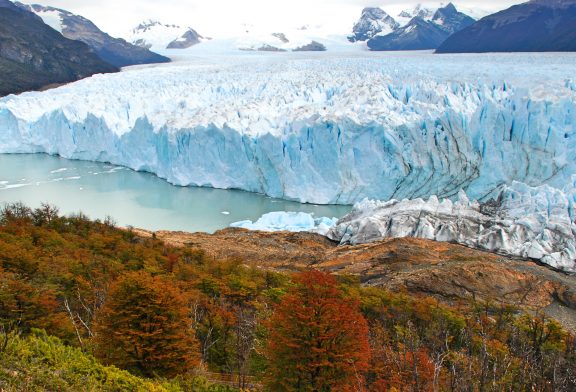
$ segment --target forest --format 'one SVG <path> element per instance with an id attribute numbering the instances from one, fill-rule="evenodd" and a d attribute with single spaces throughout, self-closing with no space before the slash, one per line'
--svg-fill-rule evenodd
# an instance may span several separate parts
<path id="1" fill-rule="evenodd" d="M 64 217 L 50 204 L 34 209 L 18 203 L 4 206 L 0 213 L 0 391 L 353 391 L 576 391 L 576 339 L 557 322 L 536 311 L 530 314 L 495 302 L 464 302 L 448 305 L 431 297 L 417 296 L 362 285 L 358 277 L 307 270 L 281 273 L 260 268 L 249 260 L 214 260 L 192 245 L 175 249 L 154 238 L 140 238 L 133 230 L 117 227 L 112 219 L 92 221 L 82 214 Z"/>

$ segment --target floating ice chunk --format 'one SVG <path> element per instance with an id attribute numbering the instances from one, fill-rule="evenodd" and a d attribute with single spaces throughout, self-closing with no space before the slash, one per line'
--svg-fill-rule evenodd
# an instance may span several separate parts
<path id="1" fill-rule="evenodd" d="M 4 187 L 4 189 L 13 189 L 20 188 L 32 185 L 29 183 L 22 183 L 20 184 L 9 184 Z"/>
<path id="2" fill-rule="evenodd" d="M 233 223 L 229 226 L 233 227 L 244 228 L 250 230 L 254 230 L 274 232 L 279 231 L 304 232 L 313 232 L 324 235 L 336 224 L 337 220 L 336 218 L 321 217 L 316 219 L 310 214 L 302 212 L 286 212 L 281 211 L 277 212 L 272 212 L 265 214 L 255 222 L 248 220 Z"/>

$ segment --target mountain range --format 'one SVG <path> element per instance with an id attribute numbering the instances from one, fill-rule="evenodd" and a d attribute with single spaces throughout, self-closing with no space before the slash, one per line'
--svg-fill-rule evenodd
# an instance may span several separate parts
<path id="1" fill-rule="evenodd" d="M 43 22 L 41 18 L 15 5 L 7 0 L 0 0 L 0 96 L 15 93 L 42 88 L 54 84 L 66 83 L 90 76 L 97 73 L 117 72 L 118 68 L 104 61 L 85 43 L 67 38 Z"/>
<path id="2" fill-rule="evenodd" d="M 122 67 L 131 65 L 170 62 L 168 58 L 152 52 L 144 48 L 130 44 L 122 39 L 114 38 L 102 31 L 93 23 L 89 20 L 83 17 L 64 10 L 52 7 L 46 7 L 38 4 L 30 5 L 19 3 L 15 3 L 15 5 L 38 16 L 47 24 L 59 32 L 65 37 L 74 40 L 83 42 L 92 48 L 97 55 L 103 60 L 117 67 Z"/>
<path id="3" fill-rule="evenodd" d="M 23 4 L 6 0 L 0 0 L 0 95 L 38 89 L 51 85 L 71 82 L 97 73 L 112 72 L 129 65 L 169 62 L 169 58 L 160 55 L 150 50 L 186 49 L 209 40 L 191 28 L 149 20 L 140 24 L 124 39 L 114 38 L 101 30 L 88 19 L 59 8 Z M 403 11 L 394 17 L 380 8 L 370 7 L 364 9 L 348 40 L 353 43 L 362 42 L 372 51 L 416 50 L 437 49 L 437 53 L 483 52 L 531 52 L 576 51 L 576 0 L 532 0 L 476 21 L 470 15 L 480 15 L 470 10 L 463 12 L 451 3 L 433 9 L 421 5 Z M 343 43 L 342 37 L 327 36 L 319 25 L 312 28 L 305 26 L 294 30 L 272 32 L 260 31 L 257 26 L 251 26 L 240 36 L 215 42 L 212 46 L 218 50 L 240 50 L 274 52 L 301 51 L 349 50 L 351 45 Z"/>
<path id="4" fill-rule="evenodd" d="M 188 27 L 183 27 L 173 24 L 165 24 L 155 20 L 149 20 L 143 22 L 132 30 L 128 39 L 132 44 L 142 48 L 155 50 L 174 49 L 185 49 L 201 43 L 205 38 L 192 28 Z"/>
<path id="5" fill-rule="evenodd" d="M 360 20 L 353 26 L 353 34 L 347 38 L 352 42 L 366 41 L 369 49 L 377 51 L 414 50 L 436 49 L 451 35 L 473 24 L 475 20 L 471 17 L 457 10 L 453 3 L 433 10 L 419 5 L 412 10 L 406 10 L 400 13 L 396 19 L 380 8 L 364 8 Z"/>
<path id="6" fill-rule="evenodd" d="M 455 34 L 446 40 L 438 49 L 437 53 L 488 52 L 551 52 L 576 51 L 576 0 L 533 0 L 526 3 L 514 6 L 508 9 L 486 17 L 469 27 Z"/>

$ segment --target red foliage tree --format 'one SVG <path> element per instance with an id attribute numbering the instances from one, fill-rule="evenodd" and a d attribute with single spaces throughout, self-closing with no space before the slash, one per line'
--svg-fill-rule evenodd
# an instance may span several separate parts
<path id="1" fill-rule="evenodd" d="M 367 322 L 361 314 L 356 301 L 346 298 L 338 286 L 335 278 L 330 275 L 316 271 L 300 273 L 295 280 L 296 285 L 286 294 L 269 322 L 269 338 L 267 348 L 267 355 L 269 363 L 268 388 L 273 391 L 344 391 L 363 390 L 364 374 L 368 367 L 370 356 Z"/>
<path id="2" fill-rule="evenodd" d="M 152 277 L 143 271 L 128 274 L 112 285 L 109 297 L 99 315 L 96 327 L 96 354 L 105 362 L 145 376 L 165 376 L 170 377 L 187 372 L 197 365 L 199 356 L 198 345 L 188 318 L 185 298 L 178 289 L 160 277 Z"/>

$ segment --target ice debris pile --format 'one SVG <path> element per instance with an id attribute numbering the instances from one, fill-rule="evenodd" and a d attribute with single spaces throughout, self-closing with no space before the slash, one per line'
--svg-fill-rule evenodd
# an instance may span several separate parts
<path id="1" fill-rule="evenodd" d="M 328 233 L 328 237 L 343 244 L 357 244 L 366 243 L 390 237 L 413 237 L 439 241 L 457 243 L 474 248 L 511 256 L 535 259 L 561 270 L 576 273 L 576 227 L 573 207 L 574 199 L 569 200 L 565 192 L 546 186 L 534 188 L 515 182 L 509 186 L 503 186 L 498 197 L 485 203 L 471 202 L 462 190 L 457 202 L 446 199 L 441 201 L 433 195 L 426 201 L 422 199 L 383 202 L 366 200 L 356 204 L 352 212 L 340 220 Z"/>
<path id="2" fill-rule="evenodd" d="M 254 230 L 272 232 L 280 231 L 303 232 L 311 232 L 323 235 L 326 235 L 330 229 L 337 223 L 337 219 L 324 217 L 314 218 L 312 214 L 300 212 L 289 212 L 279 211 L 265 214 L 255 222 L 248 220 L 232 223 L 230 227 L 242 228 L 250 230 Z"/>
<path id="3" fill-rule="evenodd" d="M 576 92 L 573 81 L 575 56 L 554 54 L 434 56 L 430 54 L 358 55 L 327 54 L 323 56 L 289 54 L 281 58 L 270 55 L 217 57 L 98 76 L 42 93 L 34 92 L 0 99 L 0 153 L 51 153 L 67 158 L 108 162 L 156 174 L 174 184 L 240 189 L 298 201 L 323 204 L 352 204 L 366 198 L 384 200 L 437 196 L 441 198 L 455 197 L 461 188 L 473 199 L 486 199 L 501 185 L 519 181 L 535 187 L 544 184 L 559 188 L 576 172 Z"/>

